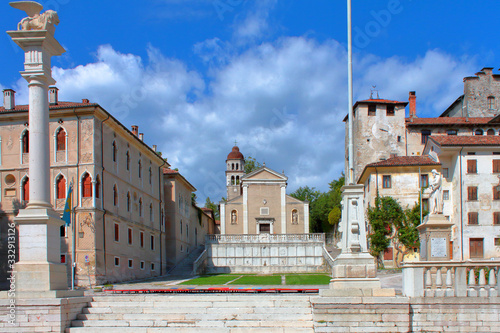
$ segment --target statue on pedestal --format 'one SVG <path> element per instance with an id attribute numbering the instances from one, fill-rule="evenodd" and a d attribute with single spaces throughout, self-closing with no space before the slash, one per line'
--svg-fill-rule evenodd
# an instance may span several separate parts
<path id="1" fill-rule="evenodd" d="M 441 176 L 437 170 L 433 169 L 432 172 L 432 179 L 428 188 L 430 193 L 429 198 L 429 211 L 431 215 L 438 214 L 443 214 L 442 186 L 441 188 L 442 182 Z"/>
<path id="2" fill-rule="evenodd" d="M 55 31 L 55 26 L 53 25 L 58 25 L 60 21 L 57 12 L 52 10 L 48 10 L 41 14 L 40 13 L 43 8 L 42 5 L 34 1 L 20 1 L 8 3 L 14 8 L 19 9 L 25 11 L 28 17 L 24 18 L 19 22 L 18 26 L 18 30 L 46 30 L 53 35 Z"/>

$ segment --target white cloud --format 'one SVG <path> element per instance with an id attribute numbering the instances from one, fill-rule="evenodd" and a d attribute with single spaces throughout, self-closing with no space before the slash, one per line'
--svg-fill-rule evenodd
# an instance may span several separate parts
<path id="1" fill-rule="evenodd" d="M 217 56 L 226 58 L 211 69 L 209 76 L 190 70 L 181 60 L 169 58 L 153 47 L 148 47 L 147 60 L 132 54 L 123 54 L 106 45 L 98 48 L 95 62 L 67 69 L 54 68 L 53 73 L 60 91 L 61 100 L 77 101 L 86 98 L 99 103 L 128 127 L 133 124 L 138 124 L 147 144 L 156 144 L 165 157 L 197 188 L 201 205 L 206 195 L 217 201 L 225 194 L 224 170 L 226 157 L 236 139 L 243 155 L 254 157 L 276 171 L 284 170 L 289 179 L 289 192 L 306 185 L 327 191 L 329 181 L 338 177 L 344 166 L 344 125 L 342 120 L 347 111 L 347 88 L 346 51 L 336 40 L 329 40 L 322 43 L 303 37 L 285 37 L 275 41 L 253 46 L 240 54 L 234 49 L 227 53 L 222 46 Z M 440 114 L 463 91 L 462 78 L 478 70 L 474 59 L 459 60 L 439 50 L 432 50 L 413 61 L 397 58 L 382 59 L 368 55 L 355 60 L 356 97 L 360 99 L 368 98 L 371 85 L 376 83 L 383 98 L 406 100 L 410 90 L 416 90 L 422 113 L 433 116 Z M 16 88 L 20 97 L 26 101 L 26 82 L 22 79 Z M 215 40 L 206 44 L 218 45 L 225 42 Z"/>

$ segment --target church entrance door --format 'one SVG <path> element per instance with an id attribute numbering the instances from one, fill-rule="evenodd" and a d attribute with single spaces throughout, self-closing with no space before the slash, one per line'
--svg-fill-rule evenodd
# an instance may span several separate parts
<path id="1" fill-rule="evenodd" d="M 260 223 L 259 226 L 259 233 L 262 234 L 270 234 L 270 224 L 268 223 Z"/>

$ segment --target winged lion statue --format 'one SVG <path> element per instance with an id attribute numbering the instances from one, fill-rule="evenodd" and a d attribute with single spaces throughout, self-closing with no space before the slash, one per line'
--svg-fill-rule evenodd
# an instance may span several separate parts
<path id="1" fill-rule="evenodd" d="M 28 17 L 24 18 L 19 22 L 18 26 L 18 30 L 46 30 L 53 35 L 55 31 L 55 25 L 58 25 L 60 23 L 59 18 L 57 12 L 52 10 L 48 10 L 41 14 L 40 13 L 43 8 L 42 5 L 34 1 L 18 1 L 8 3 L 14 8 L 19 9 L 25 11 Z"/>

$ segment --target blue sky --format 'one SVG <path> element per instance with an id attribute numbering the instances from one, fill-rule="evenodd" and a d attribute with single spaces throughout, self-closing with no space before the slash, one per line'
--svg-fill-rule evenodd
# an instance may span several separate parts
<path id="1" fill-rule="evenodd" d="M 46 9 L 56 9 L 61 21 L 54 34 L 67 51 L 63 56 L 53 58 L 53 77 L 57 80 L 61 100 L 76 101 L 86 98 L 98 103 L 118 118 L 125 126 L 138 125 L 148 144 L 156 144 L 172 165 L 197 187 L 200 205 L 208 195 L 216 202 L 225 195 L 224 174 L 226 157 L 236 140 L 244 156 L 250 155 L 276 171 L 284 170 L 289 179 L 289 192 L 306 185 L 325 191 L 330 181 L 338 177 L 344 166 L 344 128 L 342 120 L 347 111 L 346 1 L 318 0 L 310 1 L 288 0 L 197 0 L 103 1 L 49 0 L 42 3 Z M 405 0 L 363 1 L 353 0 L 354 92 L 356 100 L 369 98 L 371 85 L 376 85 L 381 98 L 407 100 L 409 91 L 416 91 L 418 116 L 437 116 L 463 92 L 462 79 L 486 67 L 498 68 L 500 61 L 497 20 L 500 5 L 497 1 Z M 5 34 L 0 40 L 2 67 L 0 88 L 14 88 L 17 92 L 17 104 L 27 104 L 27 84 L 19 75 L 23 61 L 22 51 Z M 4 15 L 0 25 L 3 31 L 16 29 L 17 23 L 26 15 L 3 2 L 1 11 Z"/>

